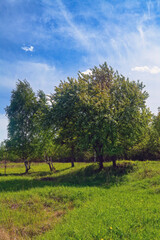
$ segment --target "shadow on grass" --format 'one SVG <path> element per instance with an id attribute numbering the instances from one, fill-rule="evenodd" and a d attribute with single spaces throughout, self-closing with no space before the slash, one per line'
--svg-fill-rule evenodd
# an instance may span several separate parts
<path id="1" fill-rule="evenodd" d="M 3 192 L 12 191 L 20 191 L 29 190 L 27 189 L 49 186 L 68 186 L 72 187 L 72 186 L 76 187 L 96 186 L 98 187 L 109 188 L 114 185 L 118 185 L 123 183 L 125 181 L 125 177 L 129 172 L 134 171 L 136 165 L 129 163 L 118 164 L 117 168 L 114 168 L 111 166 L 106 167 L 101 171 L 99 173 L 97 164 L 95 164 L 76 170 L 74 170 L 68 173 L 59 176 L 43 177 L 46 176 L 45 174 L 49 175 L 50 174 L 45 172 L 37 173 L 32 173 L 28 174 L 33 176 L 34 177 L 40 176 L 41 178 L 37 179 L 29 178 L 22 179 L 4 180 L 0 183 L 0 192 L 5 191 Z M 63 170 L 59 170 L 59 172 L 66 170 L 67 169 L 61 169 Z"/>
<path id="2" fill-rule="evenodd" d="M 5 173 L 0 173 L 0 177 L 3 176 L 24 176 L 22 175 L 27 176 L 32 176 L 37 177 L 35 176 L 40 177 L 51 175 L 54 173 L 57 173 L 62 172 L 71 168 L 72 167 L 67 167 L 69 168 L 66 168 L 58 170 L 54 170 L 53 172 L 49 171 L 48 172 L 44 171 L 38 172 L 32 172 L 24 173 L 26 172 L 20 173 L 11 173 L 7 174 L 9 173 L 3 174 Z"/>

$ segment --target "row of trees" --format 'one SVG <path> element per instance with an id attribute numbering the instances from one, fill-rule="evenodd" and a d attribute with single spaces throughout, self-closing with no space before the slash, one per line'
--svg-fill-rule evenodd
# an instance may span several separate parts
<path id="1" fill-rule="evenodd" d="M 27 81 L 18 81 L 16 89 L 12 91 L 10 105 L 6 107 L 6 113 L 9 119 L 8 132 L 8 140 L 5 141 L 5 151 L 14 154 L 18 158 L 24 161 L 27 173 L 30 168 L 30 159 L 43 159 L 49 164 L 50 170 L 54 170 L 52 159 L 69 157 L 73 167 L 76 158 L 94 158 L 99 164 L 100 171 L 102 169 L 104 160 L 112 160 L 114 168 L 115 167 L 117 158 L 128 157 L 137 158 L 135 157 L 145 158 L 158 157 L 160 146 L 160 115 L 154 117 L 146 106 L 146 101 L 148 94 L 144 89 L 143 83 L 131 81 L 113 70 L 105 63 L 98 67 L 94 67 L 89 74 L 79 73 L 77 79 L 70 78 L 66 81 L 61 81 L 52 94 L 46 95 L 41 89 L 36 95 Z"/>

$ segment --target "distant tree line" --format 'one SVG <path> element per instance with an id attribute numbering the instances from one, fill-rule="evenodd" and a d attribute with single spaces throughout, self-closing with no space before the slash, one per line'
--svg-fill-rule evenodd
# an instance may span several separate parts
<path id="1" fill-rule="evenodd" d="M 115 168 L 116 166 L 116 160 L 121 158 L 142 160 L 147 159 L 155 159 L 159 158 L 160 152 L 160 114 L 154 116 L 146 106 L 146 101 L 148 94 L 144 89 L 144 85 L 140 82 L 131 81 L 104 63 L 98 67 L 94 67 L 89 74 L 79 72 L 77 79 L 73 78 L 69 78 L 65 81 L 61 81 L 58 87 L 56 87 L 53 93 L 47 95 L 40 89 L 36 94 L 26 80 L 17 82 L 16 89 L 12 90 L 10 104 L 5 110 L 9 120 L 8 129 L 8 139 L 0 145 L 0 156 L 1 160 L 5 158 L 12 160 L 24 161 L 26 173 L 29 171 L 31 162 L 37 160 L 46 161 L 51 171 L 55 170 L 54 169 L 53 161 L 71 161 L 72 167 L 75 161 L 98 161 L 100 171 L 103 167 L 103 161 L 112 161 Z"/>

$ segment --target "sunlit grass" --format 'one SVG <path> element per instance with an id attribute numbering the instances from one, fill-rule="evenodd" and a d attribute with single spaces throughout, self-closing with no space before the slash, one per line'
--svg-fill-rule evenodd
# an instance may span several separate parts
<path id="1" fill-rule="evenodd" d="M 24 168 L 23 164 L 11 164 L 7 169 L 7 176 L 4 176 L 3 168 L 0 168 L 0 213 L 0 239 L 6 240 L 9 239 L 61 239 L 65 240 L 76 239 L 78 240 L 83 239 L 95 240 L 124 239 L 143 239 L 147 240 L 154 239 L 160 240 L 160 162 L 150 162 L 119 162 L 116 171 L 112 168 L 111 163 L 105 163 L 105 169 L 99 173 L 97 164 L 76 163 L 75 168 L 71 168 L 69 163 L 55 163 L 56 172 L 50 173 L 47 165 L 42 163 L 36 164 L 32 164 L 32 169 L 28 175 L 22 175 Z"/>

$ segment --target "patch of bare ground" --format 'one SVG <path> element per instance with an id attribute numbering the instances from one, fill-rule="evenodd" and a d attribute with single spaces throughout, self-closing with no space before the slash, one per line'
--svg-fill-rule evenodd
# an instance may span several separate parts
<path id="1" fill-rule="evenodd" d="M 0 240 L 10 240 L 11 239 L 8 232 L 1 228 L 0 229 Z"/>
<path id="2" fill-rule="evenodd" d="M 12 229 L 8 230 L 4 228 L 0 228 L 0 240 L 23 240 L 22 236 L 21 239 L 17 234 L 16 229 Z"/>
<path id="3" fill-rule="evenodd" d="M 55 224 L 59 222 L 62 218 L 65 215 L 66 211 L 65 209 L 61 210 L 54 211 L 50 208 L 49 207 L 45 207 L 44 210 L 43 218 L 39 222 L 26 226 L 14 226 L 14 224 L 13 223 L 8 225 L 8 227 L 4 225 L 4 227 L 1 226 L 0 229 L 0 240 L 29 240 L 39 235 L 41 235 L 50 230 L 54 228 Z M 73 208 L 72 203 L 68 205 L 68 210 L 72 210 Z M 16 205 L 10 207 L 14 210 L 15 210 L 19 207 Z"/>

